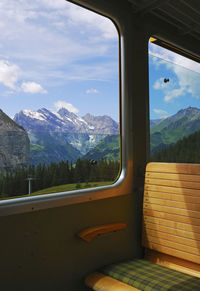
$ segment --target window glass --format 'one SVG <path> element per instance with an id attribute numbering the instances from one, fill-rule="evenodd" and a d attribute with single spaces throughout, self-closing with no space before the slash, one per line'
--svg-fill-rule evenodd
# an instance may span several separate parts
<path id="1" fill-rule="evenodd" d="M 120 166 L 119 109 L 119 62 L 118 33 L 113 23 L 107 18 L 84 8 L 63 0 L 50 1 L 44 0 L 28 1 L 2 0 L 0 6 L 0 118 L 0 198 L 21 197 L 25 195 L 35 195 L 67 191 L 111 184 L 118 178 Z"/>
<path id="2" fill-rule="evenodd" d="M 151 157 L 151 161 L 172 162 L 200 163 L 200 147 L 199 149 L 200 140 L 200 64 L 186 57 L 150 42 L 149 45 L 149 65 L 150 99 L 150 135 Z"/>

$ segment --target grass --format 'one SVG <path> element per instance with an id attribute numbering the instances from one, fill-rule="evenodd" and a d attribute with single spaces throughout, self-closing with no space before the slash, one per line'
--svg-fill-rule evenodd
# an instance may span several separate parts
<path id="1" fill-rule="evenodd" d="M 111 181 L 107 182 L 95 182 L 70 184 L 61 185 L 43 189 L 38 191 L 34 192 L 30 195 L 29 194 L 17 196 L 8 196 L 0 197 L 0 200 L 4 200 L 18 198 L 34 196 L 46 194 L 49 194 L 63 192 L 77 190 L 89 188 L 95 187 L 99 187 L 113 184 L 114 182 L 115 181 Z"/>
<path id="2" fill-rule="evenodd" d="M 29 194 L 17 196 L 8 196 L 0 197 L 0 200 L 4 200 L 18 198 L 34 196 L 38 195 L 49 194 L 55 193 L 64 192 L 75 190 L 85 189 L 88 188 L 104 186 L 113 184 L 115 182 L 113 181 L 104 182 L 106 181 L 102 182 L 95 182 L 83 183 L 67 184 L 56 186 L 51 187 L 47 188 L 34 192 L 30 195 Z"/>
<path id="3" fill-rule="evenodd" d="M 48 194 L 62 192 L 70 191 L 75 190 L 83 189 L 87 188 L 98 187 L 112 184 L 114 182 L 110 182 L 110 181 L 108 182 L 97 182 L 85 183 L 67 184 L 56 186 L 55 186 L 48 188 L 37 191 L 31 194 L 32 195 L 37 195 Z"/>

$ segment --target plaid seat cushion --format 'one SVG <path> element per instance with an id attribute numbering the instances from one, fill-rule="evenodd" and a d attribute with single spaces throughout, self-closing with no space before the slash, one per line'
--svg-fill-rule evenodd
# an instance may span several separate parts
<path id="1" fill-rule="evenodd" d="M 200 278 L 194 277 L 159 265 L 155 264 L 143 259 L 136 259 L 133 260 L 107 266 L 100 271 L 106 275 L 107 275 L 143 291 L 157 291 L 155 290 L 164 291 L 168 290 L 173 291 L 200 291 Z"/>

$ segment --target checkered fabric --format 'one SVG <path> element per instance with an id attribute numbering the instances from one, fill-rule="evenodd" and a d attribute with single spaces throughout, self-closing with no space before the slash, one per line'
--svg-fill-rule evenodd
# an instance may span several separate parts
<path id="1" fill-rule="evenodd" d="M 107 266 L 100 271 L 106 275 L 107 275 L 143 291 L 164 291 L 168 290 L 173 291 L 200 291 L 200 278 L 195 277 L 155 264 L 143 259 L 137 259 Z"/>

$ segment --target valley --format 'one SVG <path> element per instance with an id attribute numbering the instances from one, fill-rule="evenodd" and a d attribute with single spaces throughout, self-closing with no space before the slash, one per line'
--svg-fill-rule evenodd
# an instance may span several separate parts
<path id="1" fill-rule="evenodd" d="M 37 111 L 23 110 L 16 114 L 13 120 L 6 115 L 1 109 L 0 114 L 0 135 L 1 139 L 0 150 L 0 189 L 1 197 L 27 195 L 28 177 L 32 179 L 32 190 L 42 194 L 42 189 L 49 189 L 49 187 L 58 187 L 64 185 L 72 184 L 78 189 L 80 185 L 97 184 L 101 182 L 105 183 L 116 180 L 120 170 L 120 147 L 119 124 L 108 116 L 94 116 L 90 114 L 80 117 L 64 108 L 61 109 L 57 112 L 53 112 L 44 108 Z M 176 114 L 164 119 L 150 120 L 150 135 L 151 157 L 151 161 L 188 162 L 200 162 L 199 144 L 200 140 L 200 109 L 193 107 L 179 110 Z"/>
<path id="2" fill-rule="evenodd" d="M 37 111 L 23 110 L 14 116 L 14 121 L 25 129 L 29 137 L 31 145 L 30 159 L 30 163 L 37 165 L 40 161 L 46 164 L 57 161 L 66 160 L 74 162 L 79 158 L 82 158 L 95 148 L 98 143 L 108 136 L 115 135 L 119 135 L 119 124 L 110 117 L 108 116 L 94 116 L 88 113 L 84 117 L 80 117 L 64 108 L 62 108 L 57 112 L 53 112 L 44 108 Z"/>

